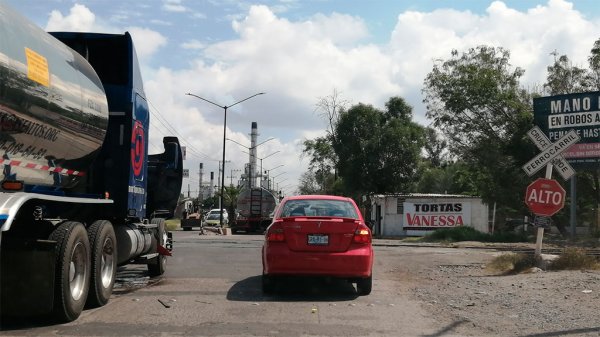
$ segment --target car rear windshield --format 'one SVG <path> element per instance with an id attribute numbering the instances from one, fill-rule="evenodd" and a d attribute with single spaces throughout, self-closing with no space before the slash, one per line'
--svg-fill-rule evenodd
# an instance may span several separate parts
<path id="1" fill-rule="evenodd" d="M 304 199 L 300 200 L 288 200 L 283 206 L 280 217 L 301 216 L 329 216 L 359 219 L 357 212 L 353 204 L 349 201 L 337 200 L 309 199 Z"/>

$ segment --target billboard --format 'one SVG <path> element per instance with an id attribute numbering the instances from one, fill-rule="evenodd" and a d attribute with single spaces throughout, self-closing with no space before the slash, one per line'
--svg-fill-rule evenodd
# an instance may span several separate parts
<path id="1" fill-rule="evenodd" d="M 600 168 L 600 92 L 580 93 L 534 98 L 533 106 L 534 110 L 534 123 L 544 132 L 551 142 L 555 142 L 571 130 L 576 131 L 580 138 L 578 142 L 562 153 L 566 160 L 577 169 L 591 170 Z"/>

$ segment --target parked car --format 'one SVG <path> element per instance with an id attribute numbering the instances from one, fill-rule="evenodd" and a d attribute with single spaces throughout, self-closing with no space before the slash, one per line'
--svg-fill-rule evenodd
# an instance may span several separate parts
<path id="1" fill-rule="evenodd" d="M 218 209 L 211 209 L 206 215 L 204 221 L 204 225 L 212 226 L 219 225 L 220 225 L 220 210 Z M 228 224 L 228 214 L 227 210 L 223 209 L 223 220 L 224 224 Z"/>
<path id="2" fill-rule="evenodd" d="M 276 209 L 272 224 L 267 228 L 262 253 L 262 288 L 265 293 L 273 292 L 279 276 L 322 276 L 342 278 L 356 284 L 358 295 L 369 295 L 372 289 L 372 278 L 373 254 L 371 230 L 367 226 L 354 200 L 345 197 L 324 195 L 301 195 L 284 198 Z"/>

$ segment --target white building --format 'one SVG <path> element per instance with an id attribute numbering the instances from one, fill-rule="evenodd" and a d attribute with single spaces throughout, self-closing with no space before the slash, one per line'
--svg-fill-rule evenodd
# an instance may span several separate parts
<path id="1" fill-rule="evenodd" d="M 374 221 L 373 228 L 375 234 L 386 237 L 401 236 L 423 236 L 437 229 L 464 226 L 472 227 L 484 233 L 489 233 L 488 206 L 478 197 L 459 195 L 437 194 L 416 194 L 374 195 L 371 200 L 371 217 Z"/>

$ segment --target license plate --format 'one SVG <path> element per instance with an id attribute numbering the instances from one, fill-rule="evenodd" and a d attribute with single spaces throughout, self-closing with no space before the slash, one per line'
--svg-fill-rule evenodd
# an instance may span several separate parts
<path id="1" fill-rule="evenodd" d="M 308 237 L 308 245 L 328 245 L 328 235 L 316 234 L 309 234 Z"/>

